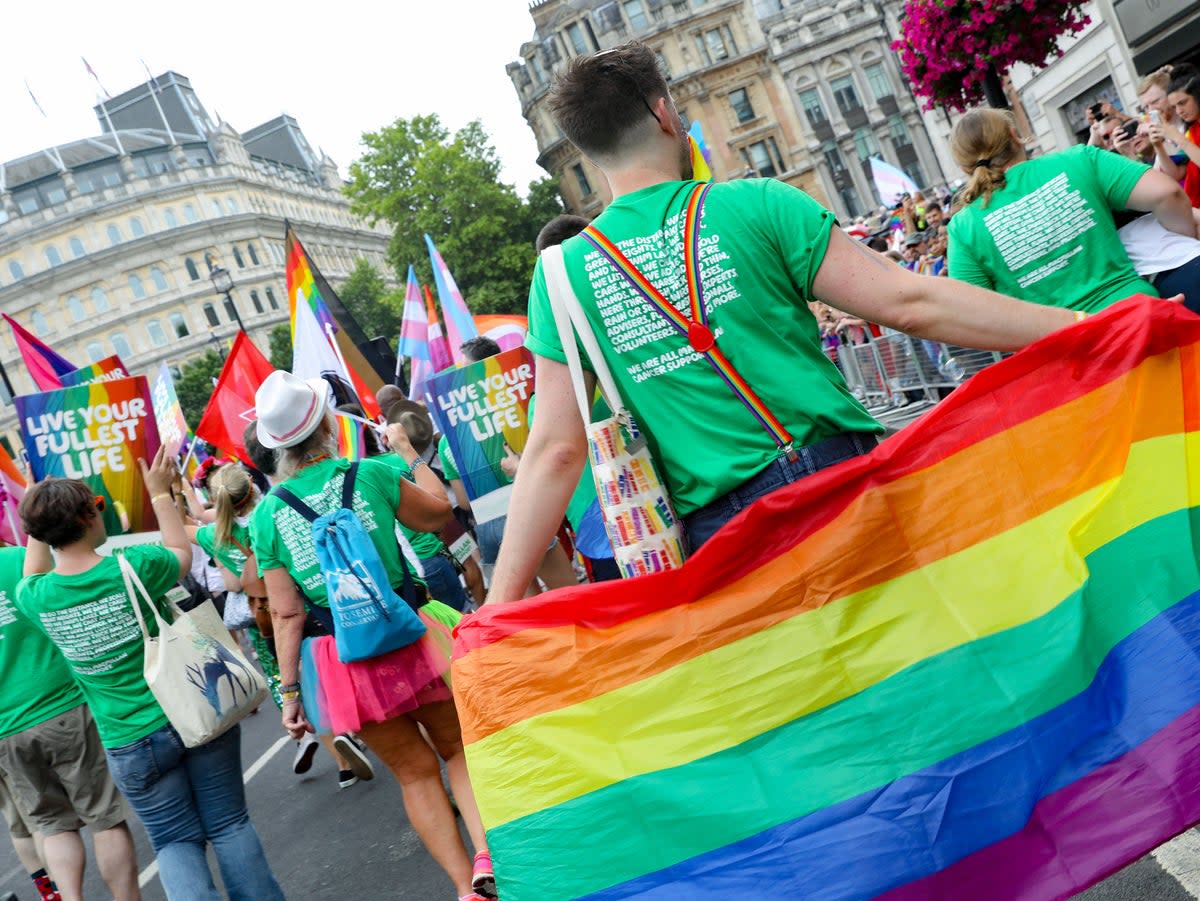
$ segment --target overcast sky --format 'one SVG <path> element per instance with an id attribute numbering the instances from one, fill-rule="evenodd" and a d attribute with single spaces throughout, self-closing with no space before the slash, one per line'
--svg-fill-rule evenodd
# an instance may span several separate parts
<path id="1" fill-rule="evenodd" d="M 285 112 L 295 117 L 312 144 L 322 148 L 336 161 L 343 175 L 360 151 L 359 137 L 400 117 L 436 112 L 451 130 L 481 117 L 504 164 L 503 178 L 524 193 L 529 182 L 545 174 L 535 163 L 537 150 L 504 67 L 534 32 L 526 0 L 335 0 L 328 2 L 250 0 L 177 3 L 136 0 L 38 2 L 18 0 L 5 4 L 5 42 L 0 57 L 0 160 L 12 160 L 45 147 L 93 135 L 101 130 L 92 110 L 99 90 L 80 59 L 85 56 L 107 90 L 114 96 L 146 80 L 142 59 L 156 75 L 170 68 L 188 77 L 207 109 L 243 131 Z M 45 119 L 31 101 L 26 81 L 45 111 Z"/>

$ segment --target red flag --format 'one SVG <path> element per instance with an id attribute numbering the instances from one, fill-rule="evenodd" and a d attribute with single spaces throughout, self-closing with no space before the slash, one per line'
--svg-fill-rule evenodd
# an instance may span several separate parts
<path id="1" fill-rule="evenodd" d="M 12 329 L 17 347 L 35 383 L 40 391 L 54 390 L 63 387 L 62 376 L 75 371 L 79 368 L 68 361 L 6 314 L 0 314 Z"/>
<path id="2" fill-rule="evenodd" d="M 255 420 L 255 392 L 274 368 L 244 332 L 239 332 L 223 368 L 209 403 L 196 430 L 196 435 L 219 449 L 235 456 L 247 464 L 252 464 L 246 452 L 242 438 L 246 425 Z"/>

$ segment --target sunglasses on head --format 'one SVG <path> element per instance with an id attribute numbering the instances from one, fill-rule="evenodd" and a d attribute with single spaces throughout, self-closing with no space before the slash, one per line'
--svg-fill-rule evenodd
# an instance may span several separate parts
<path id="1" fill-rule="evenodd" d="M 94 501 L 97 512 L 104 512 L 106 508 L 106 499 L 104 496 L 96 495 L 94 497 Z"/>

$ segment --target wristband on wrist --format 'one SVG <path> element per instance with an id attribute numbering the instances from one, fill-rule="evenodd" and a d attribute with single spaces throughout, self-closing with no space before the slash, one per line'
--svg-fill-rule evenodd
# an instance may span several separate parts
<path id="1" fill-rule="evenodd" d="M 279 690 L 281 694 L 286 694 L 293 693 L 298 694 L 301 690 L 301 686 L 298 682 L 293 684 L 283 685 L 280 686 Z"/>
<path id="2" fill-rule="evenodd" d="M 152 504 L 157 501 L 164 498 L 173 503 L 174 501 L 173 496 L 168 492 L 161 492 L 151 496 L 150 500 Z"/>

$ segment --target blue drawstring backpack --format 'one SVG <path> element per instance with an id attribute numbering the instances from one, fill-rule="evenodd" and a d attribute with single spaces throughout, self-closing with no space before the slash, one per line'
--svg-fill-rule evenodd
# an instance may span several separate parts
<path id="1" fill-rule="evenodd" d="M 402 552 L 400 558 L 403 569 L 402 597 L 392 588 L 387 571 L 369 534 L 353 509 L 353 492 L 359 464 L 355 461 L 345 473 L 340 507 L 324 515 L 318 514 L 286 488 L 277 486 L 272 493 L 311 523 L 317 558 L 325 581 L 338 657 L 344 663 L 366 660 L 414 643 L 426 633 L 426 627 L 413 608 L 418 602 L 418 592 Z"/>

